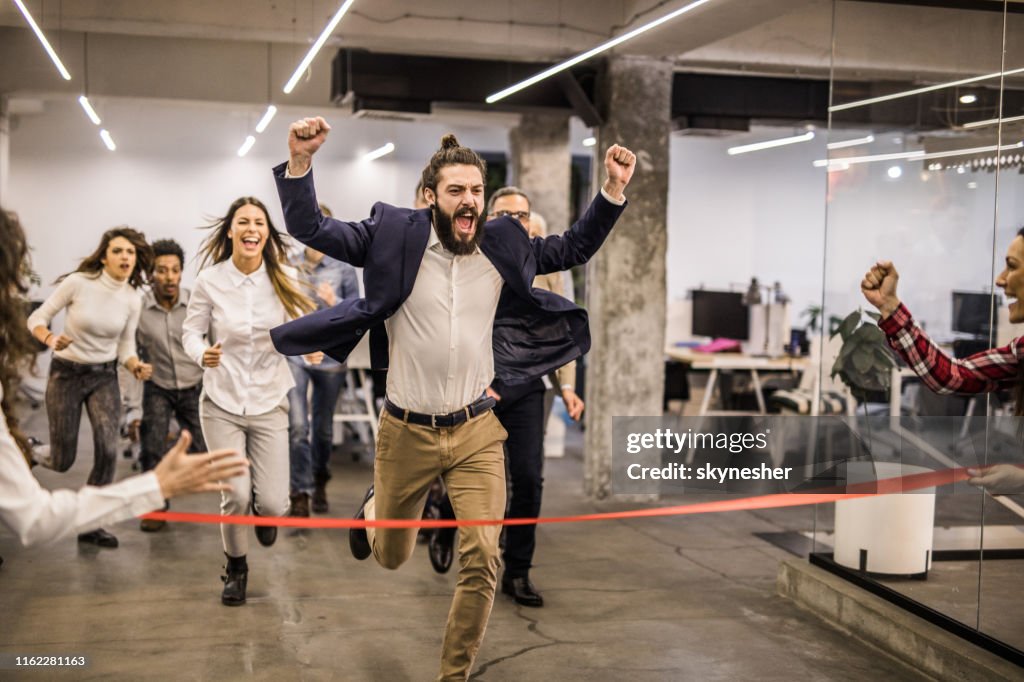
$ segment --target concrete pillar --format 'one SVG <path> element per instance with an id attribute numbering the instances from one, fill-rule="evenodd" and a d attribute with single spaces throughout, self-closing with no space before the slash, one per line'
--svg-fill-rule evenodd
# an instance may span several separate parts
<path id="1" fill-rule="evenodd" d="M 598 130 L 595 152 L 595 188 L 604 182 L 604 151 L 613 144 L 622 144 L 637 154 L 637 169 L 625 193 L 630 204 L 604 246 L 587 267 L 587 299 L 593 343 L 587 362 L 584 491 L 597 500 L 611 495 L 612 418 L 616 416 L 660 416 L 662 412 L 666 295 L 667 206 L 672 65 L 652 58 L 618 57 L 609 60 L 607 71 L 598 88 L 597 103 L 605 122 Z"/>
<path id="2" fill-rule="evenodd" d="M 8 208 L 6 206 L 8 196 L 7 189 L 8 181 L 10 170 L 10 128 L 11 124 L 9 110 L 9 101 L 6 96 L 0 95 L 0 207 Z"/>
<path id="3" fill-rule="evenodd" d="M 531 201 L 531 209 L 542 214 L 547 222 L 549 233 L 558 234 L 569 228 L 571 158 L 569 147 L 569 123 L 567 115 L 539 113 L 523 114 L 519 126 L 510 131 L 511 167 L 511 182 L 527 193 Z"/>

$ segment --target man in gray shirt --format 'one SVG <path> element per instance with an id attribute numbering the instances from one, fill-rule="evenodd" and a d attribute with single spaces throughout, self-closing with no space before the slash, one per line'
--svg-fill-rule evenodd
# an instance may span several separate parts
<path id="1" fill-rule="evenodd" d="M 166 449 L 171 416 L 175 418 L 181 428 L 186 429 L 192 434 L 192 452 L 203 452 L 206 448 L 199 420 L 199 399 L 202 388 L 203 369 L 185 353 L 182 343 L 182 324 L 185 320 L 189 291 L 180 287 L 181 275 L 184 263 L 184 251 L 174 240 L 159 240 L 151 244 L 155 255 L 151 291 L 145 295 L 137 331 L 137 344 L 140 356 L 154 368 L 151 378 L 144 384 L 140 463 L 144 472 L 155 468 Z M 141 530 L 149 532 L 160 531 L 167 522 L 147 519 L 141 522 Z"/>

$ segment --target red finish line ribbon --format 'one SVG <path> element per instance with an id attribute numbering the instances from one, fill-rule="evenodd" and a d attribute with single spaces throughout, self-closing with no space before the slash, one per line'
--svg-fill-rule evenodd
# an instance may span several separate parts
<path id="1" fill-rule="evenodd" d="M 276 517 L 177 512 L 153 512 L 140 517 L 170 522 L 273 526 L 282 527 L 332 529 L 373 528 L 448 528 L 465 526 L 520 525 L 598 521 L 771 509 L 813 505 L 883 495 L 898 494 L 966 481 L 970 476 L 965 468 L 947 469 L 849 485 L 842 488 L 824 488 L 816 492 L 775 494 L 656 508 L 555 517 L 451 520 L 447 519 L 398 519 L 364 520 L 329 518 Z"/>

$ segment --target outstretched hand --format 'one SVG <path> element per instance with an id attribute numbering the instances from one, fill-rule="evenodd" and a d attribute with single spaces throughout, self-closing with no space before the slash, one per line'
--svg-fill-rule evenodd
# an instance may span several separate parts
<path id="1" fill-rule="evenodd" d="M 628 149 L 619 145 L 613 145 L 607 150 L 604 162 L 607 178 L 603 187 L 604 191 L 617 200 L 624 199 L 623 191 L 631 180 L 636 164 L 636 156 Z"/>
<path id="2" fill-rule="evenodd" d="M 900 302 L 896 292 L 899 275 L 891 261 L 878 261 L 865 275 L 861 283 L 861 289 L 867 301 L 878 309 L 882 317 L 888 317 L 899 307 Z"/>
<path id="3" fill-rule="evenodd" d="M 194 455 L 186 454 L 192 438 L 189 432 L 183 430 L 178 441 L 164 456 L 154 470 L 164 499 L 170 499 L 177 496 L 201 492 L 230 491 L 230 485 L 224 482 L 240 475 L 246 470 L 248 462 L 235 451 L 226 449 Z"/>
<path id="4" fill-rule="evenodd" d="M 295 121 L 289 126 L 288 144 L 290 156 L 288 170 L 291 175 L 298 176 L 305 174 L 309 168 L 313 156 L 325 141 L 331 128 L 323 117 L 311 117 Z"/>

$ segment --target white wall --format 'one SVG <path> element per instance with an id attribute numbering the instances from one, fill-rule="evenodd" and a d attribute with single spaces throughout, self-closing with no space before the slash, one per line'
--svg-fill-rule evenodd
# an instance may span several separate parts
<path id="1" fill-rule="evenodd" d="M 778 280 L 793 299 L 794 325 L 808 304 L 821 305 L 824 280 L 826 314 L 843 316 L 863 303 L 858 284 L 865 271 L 878 258 L 893 259 L 901 273 L 900 295 L 931 330 L 949 333 L 951 289 L 982 290 L 993 282 L 992 259 L 993 240 L 999 264 L 1015 230 L 1024 224 L 1024 178 L 1015 169 L 1001 173 L 997 219 L 994 173 L 922 172 L 922 162 L 902 163 L 903 177 L 894 181 L 885 174 L 891 163 L 871 163 L 831 175 L 830 187 L 826 187 L 826 173 L 811 163 L 826 156 L 827 131 L 822 131 L 810 142 L 734 156 L 725 153 L 729 146 L 793 135 L 792 128 L 765 128 L 726 138 L 673 137 L 670 174 L 668 272 L 668 300 L 685 298 L 687 290 L 701 286 L 718 290 L 749 281 L 755 275 L 764 284 Z M 857 153 L 871 154 L 900 151 L 890 136 L 879 135 L 875 144 Z M 857 137 L 857 132 L 844 132 L 835 139 Z"/>
<path id="2" fill-rule="evenodd" d="M 507 132 L 504 126 L 460 120 L 457 125 L 436 122 L 415 124 L 357 120 L 326 111 L 282 110 L 246 157 L 238 158 L 236 152 L 263 110 L 205 104 L 107 98 L 96 104 L 119 149 L 109 153 L 74 99 L 47 100 L 42 114 L 19 116 L 12 131 L 6 208 L 18 211 L 32 247 L 34 266 L 45 282 L 41 295 L 46 295 L 54 278 L 77 267 L 78 261 L 94 249 L 103 231 L 121 223 L 143 230 L 149 239 L 176 238 L 191 260 L 206 232 L 196 229 L 227 210 L 234 198 L 251 194 L 265 202 L 278 229 L 285 229 L 270 168 L 287 158 L 286 137 L 288 123 L 302 115 L 324 114 L 332 126 L 331 136 L 314 161 L 319 198 L 341 218 L 364 219 L 375 200 L 409 206 L 424 164 L 447 131 L 455 132 L 463 143 L 482 151 L 507 152 Z M 396 152 L 375 162 L 362 161 L 362 154 L 388 141 L 396 143 Z M 194 278 L 194 260 L 186 267 L 186 283 Z"/>

